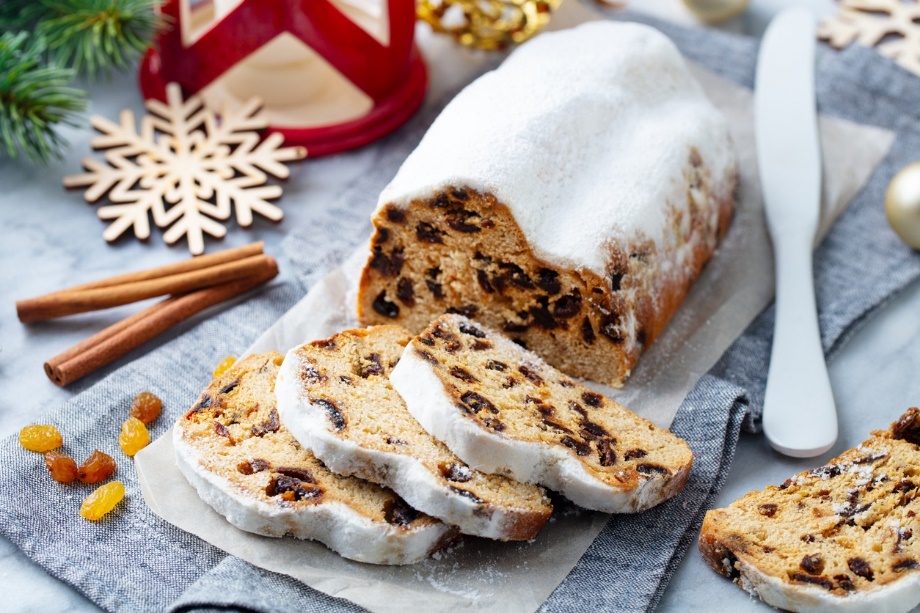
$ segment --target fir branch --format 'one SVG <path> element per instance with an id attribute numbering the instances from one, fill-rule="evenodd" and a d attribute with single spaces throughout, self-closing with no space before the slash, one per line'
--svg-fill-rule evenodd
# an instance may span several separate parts
<path id="1" fill-rule="evenodd" d="M 24 32 L 0 34 L 0 146 L 11 159 L 24 153 L 31 161 L 45 163 L 60 155 L 64 142 L 54 129 L 59 125 L 76 125 L 78 113 L 85 109 L 85 92 L 68 87 L 74 76 L 74 70 L 44 63 L 45 46 L 41 39 Z"/>

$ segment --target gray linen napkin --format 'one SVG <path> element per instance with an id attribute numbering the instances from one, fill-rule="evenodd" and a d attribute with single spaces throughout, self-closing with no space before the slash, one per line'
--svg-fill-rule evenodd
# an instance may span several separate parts
<path id="1" fill-rule="evenodd" d="M 354 604 L 321 594 L 285 576 L 263 571 L 224 553 L 160 520 L 144 505 L 131 464 L 122 464 L 119 475 L 130 495 L 124 508 L 95 526 L 73 516 L 73 500 L 79 495 L 66 488 L 46 488 L 46 468 L 11 437 L 0 444 L 0 530 L 48 571 L 76 587 L 99 605 L 110 610 L 196 610 L 317 611 L 358 609 Z M 725 480 L 745 414 L 749 428 L 756 428 L 772 326 L 772 309 L 767 309 L 684 401 L 673 423 L 674 432 L 688 440 L 697 457 L 686 489 L 678 498 L 638 516 L 615 516 L 565 581 L 544 605 L 546 611 L 587 610 L 643 611 L 653 609 L 682 555 L 695 538 L 702 516 Z M 214 364 L 227 353 L 240 353 L 324 273 L 336 265 L 366 236 L 373 198 L 415 144 L 440 107 L 435 103 L 413 120 L 412 124 L 373 148 L 376 166 L 330 206 L 326 219 L 306 232 L 295 232 L 284 242 L 285 251 L 297 272 L 298 281 L 278 283 L 116 371 L 46 416 L 67 433 L 67 451 L 80 458 L 115 438 L 129 400 L 138 389 L 149 389 L 163 398 L 167 409 L 151 431 L 158 437 L 200 391 Z M 899 135 L 890 153 L 817 251 L 816 270 L 824 347 L 831 354 L 875 307 L 920 275 L 920 256 L 900 244 L 886 225 L 880 204 L 887 183 L 898 168 L 920 157 L 920 131 L 915 127 L 920 80 L 869 50 L 858 48 L 820 55 L 818 92 L 822 112 L 895 130 Z M 673 37 L 687 56 L 730 79 L 751 86 L 757 43 L 747 38 L 690 29 L 646 19 Z"/>

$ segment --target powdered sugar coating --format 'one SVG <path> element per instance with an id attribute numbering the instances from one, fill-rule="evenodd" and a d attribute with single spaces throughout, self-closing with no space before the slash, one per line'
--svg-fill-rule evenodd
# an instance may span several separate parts
<path id="1" fill-rule="evenodd" d="M 570 30 L 543 34 L 518 48 L 496 71 L 485 74 L 462 91 L 441 114 L 380 197 L 377 209 L 389 203 L 402 206 L 450 186 L 463 186 L 491 194 L 509 207 L 538 257 L 561 268 L 590 270 L 605 276 L 611 241 L 628 242 L 639 236 L 659 242 L 668 224 L 669 208 L 686 206 L 687 186 L 685 178 L 691 151 L 696 151 L 711 176 L 711 184 L 729 190 L 734 185 L 735 165 L 726 123 L 688 71 L 676 47 L 661 33 L 645 25 L 593 22 Z"/>

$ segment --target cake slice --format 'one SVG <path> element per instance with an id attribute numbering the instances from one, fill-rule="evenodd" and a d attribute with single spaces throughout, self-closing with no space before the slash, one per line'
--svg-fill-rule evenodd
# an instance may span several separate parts
<path id="1" fill-rule="evenodd" d="M 873 437 L 818 468 L 800 473 L 780 485 L 749 493 L 726 508 L 711 510 L 706 514 L 698 546 L 707 564 L 771 606 L 796 611 L 840 611 L 892 612 L 909 611 L 920 603 L 920 489 L 920 411 L 913 407 L 886 431 L 873 432 Z"/>
<path id="2" fill-rule="evenodd" d="M 358 295 L 358 319 L 365 324 L 397 323 L 417 334 L 444 312 L 460 312 L 523 342 L 552 365 L 572 375 L 619 386 L 676 311 L 729 226 L 737 180 L 736 163 L 726 121 L 706 97 L 671 40 L 651 27 L 633 23 L 592 22 L 567 30 L 542 34 L 517 48 L 498 69 L 478 78 L 450 102 L 381 194 L 372 220 L 374 228 Z"/>
<path id="3" fill-rule="evenodd" d="M 576 382 L 510 340 L 462 316 L 457 314 L 439 316 L 421 335 L 412 340 L 389 379 L 420 424 L 476 470 L 507 475 L 522 482 L 540 484 L 557 491 L 585 508 L 609 512 L 640 512 L 676 495 L 684 486 L 694 458 L 686 442 Z"/>
<path id="4" fill-rule="evenodd" d="M 412 337 L 399 326 L 381 326 L 342 332 L 327 339 L 304 344 L 288 352 L 280 372 L 276 391 L 281 418 L 297 439 L 332 470 L 344 475 L 354 475 L 393 489 L 412 506 L 458 527 L 463 533 L 501 540 L 527 540 L 536 536 L 551 514 L 553 508 L 541 488 L 473 470 L 427 433 L 408 411 L 401 397 L 390 385 L 388 377 Z"/>
<path id="5" fill-rule="evenodd" d="M 179 418 L 172 431 L 177 465 L 204 501 L 236 527 L 249 532 L 274 537 L 291 536 L 319 541 L 346 558 L 376 564 L 408 564 L 420 561 L 456 536 L 456 529 L 413 509 L 392 491 L 361 480 L 333 474 L 307 450 L 303 449 L 280 423 L 274 396 L 275 379 L 283 357 L 276 352 L 247 356 L 206 387 L 192 409 Z"/>

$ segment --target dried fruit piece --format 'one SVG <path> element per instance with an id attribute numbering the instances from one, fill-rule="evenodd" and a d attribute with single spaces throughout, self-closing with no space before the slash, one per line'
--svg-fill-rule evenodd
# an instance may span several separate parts
<path id="1" fill-rule="evenodd" d="M 21 445 L 28 450 L 43 453 L 60 447 L 63 443 L 63 437 L 54 425 L 31 425 L 25 427 L 20 431 L 19 440 Z"/>
<path id="2" fill-rule="evenodd" d="M 73 481 L 77 478 L 78 468 L 75 461 L 68 456 L 60 452 L 50 451 L 45 454 L 45 463 L 50 472 L 52 478 L 56 481 L 62 483 L 69 483 Z"/>
<path id="3" fill-rule="evenodd" d="M 117 467 L 114 459 L 107 454 L 96 449 L 92 455 L 88 458 L 79 466 L 78 473 L 78 479 L 84 483 L 97 483 L 106 479 L 114 473 Z"/>
<path id="4" fill-rule="evenodd" d="M 235 364 L 236 360 L 235 356 L 227 356 L 220 362 L 214 370 L 212 374 L 215 379 L 221 376 Z"/>
<path id="5" fill-rule="evenodd" d="M 81 506 L 80 512 L 81 516 L 88 520 L 95 521 L 101 518 L 114 509 L 117 504 L 122 501 L 125 495 L 125 489 L 123 484 L 117 481 L 113 481 L 99 487 L 84 500 Z"/>
<path id="6" fill-rule="evenodd" d="M 124 453 L 129 456 L 133 456 L 139 451 L 148 445 L 150 441 L 150 436 L 146 427 L 143 422 L 135 417 L 132 417 L 124 422 L 119 437 L 119 445 Z"/>
<path id="7" fill-rule="evenodd" d="M 142 392 L 133 399 L 131 406 L 130 415 L 140 420 L 145 424 L 149 424 L 160 414 L 162 406 L 162 400 L 155 395 L 149 392 Z"/>

